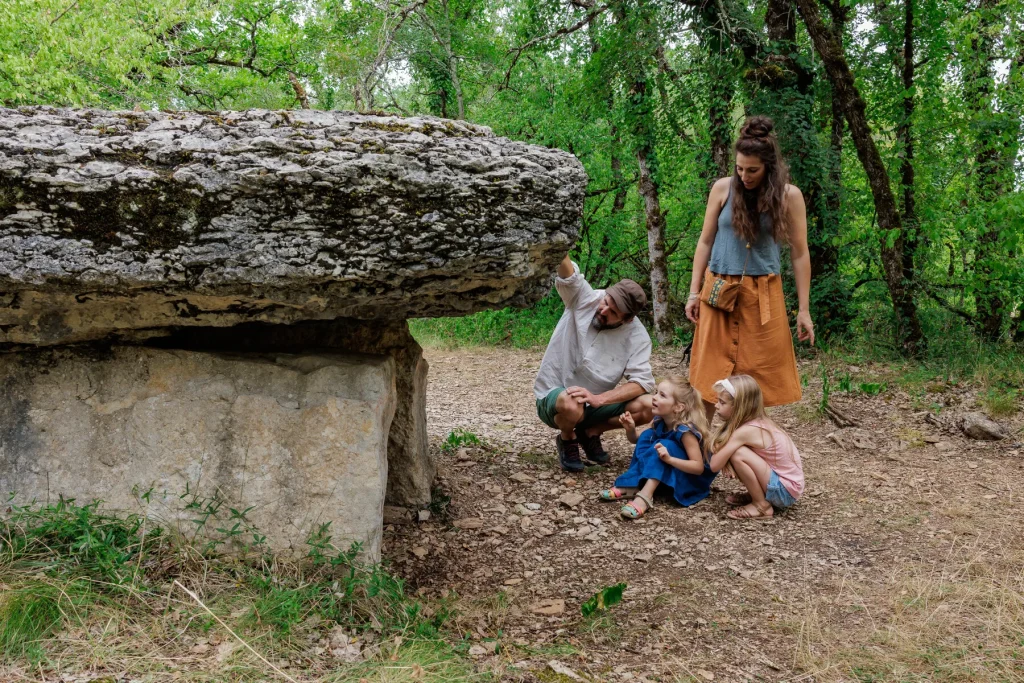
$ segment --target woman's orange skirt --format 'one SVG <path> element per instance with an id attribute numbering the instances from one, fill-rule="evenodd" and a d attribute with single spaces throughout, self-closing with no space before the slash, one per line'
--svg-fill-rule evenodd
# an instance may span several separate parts
<path id="1" fill-rule="evenodd" d="M 748 374 L 760 384 L 766 406 L 782 405 L 799 401 L 802 395 L 791 332 L 786 310 L 781 279 L 777 274 L 758 276 L 743 276 L 740 290 L 733 312 L 726 312 L 701 302 L 691 353 L 690 384 L 699 390 L 705 401 L 715 402 L 714 383 L 731 375 Z M 730 283 L 741 281 L 740 275 L 719 275 Z M 705 274 L 705 287 L 713 276 L 708 270 Z"/>

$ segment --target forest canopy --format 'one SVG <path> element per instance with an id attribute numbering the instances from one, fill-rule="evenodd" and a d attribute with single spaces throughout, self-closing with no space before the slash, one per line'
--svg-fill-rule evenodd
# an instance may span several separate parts
<path id="1" fill-rule="evenodd" d="M 652 328 L 661 343 L 690 334 L 682 310 L 688 291 L 691 261 L 712 182 L 733 172 L 731 145 L 745 115 L 772 116 L 793 180 L 806 197 L 812 264 L 811 310 L 820 336 L 880 333 L 897 353 L 919 355 L 951 321 L 990 343 L 1024 343 L 1024 197 L 1021 192 L 1024 97 L 1023 0 L 540 0 L 378 0 L 0 0 L 0 103 L 9 108 L 36 104 L 117 109 L 181 109 L 312 108 L 435 115 L 489 125 L 500 135 L 568 150 L 580 158 L 590 177 L 581 235 L 573 255 L 596 287 L 630 276 L 649 288 L 653 304 Z"/>

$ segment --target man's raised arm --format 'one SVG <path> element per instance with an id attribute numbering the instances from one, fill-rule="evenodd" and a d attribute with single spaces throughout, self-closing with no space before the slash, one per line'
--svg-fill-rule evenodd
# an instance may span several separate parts
<path id="1" fill-rule="evenodd" d="M 560 263 L 557 269 L 557 273 L 558 277 L 565 279 L 569 278 L 574 272 L 573 264 L 568 253 Z"/>
<path id="2" fill-rule="evenodd" d="M 555 286 L 566 308 L 571 309 L 583 304 L 590 300 L 595 292 L 579 271 L 578 266 L 572 262 L 568 253 L 557 267 Z"/>

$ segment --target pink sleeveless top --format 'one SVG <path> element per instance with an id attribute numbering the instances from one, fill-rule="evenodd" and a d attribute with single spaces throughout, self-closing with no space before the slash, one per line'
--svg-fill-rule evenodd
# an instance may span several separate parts
<path id="1" fill-rule="evenodd" d="M 804 489 L 804 478 L 801 459 L 798 450 L 789 435 L 771 423 L 763 420 L 753 420 L 749 424 L 759 427 L 767 431 L 771 437 L 771 444 L 766 448 L 750 447 L 758 456 L 765 460 L 776 473 L 788 492 L 796 499 L 800 497 Z"/>

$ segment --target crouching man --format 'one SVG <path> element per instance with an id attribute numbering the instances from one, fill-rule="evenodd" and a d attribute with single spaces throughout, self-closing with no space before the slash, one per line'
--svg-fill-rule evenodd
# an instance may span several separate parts
<path id="1" fill-rule="evenodd" d="M 635 281 L 625 279 L 606 290 L 594 290 L 581 275 L 577 266 L 566 256 L 557 269 L 556 288 L 564 303 L 565 310 L 553 333 L 542 361 L 534 387 L 538 415 L 544 423 L 560 432 L 556 439 L 560 465 L 567 471 L 580 471 L 585 467 L 579 450 L 593 463 L 606 464 L 610 458 L 600 442 L 605 431 L 622 427 L 618 416 L 628 410 L 638 426 L 652 420 L 651 393 L 655 385 L 650 364 L 651 339 L 636 315 L 646 307 L 648 297 Z"/>

